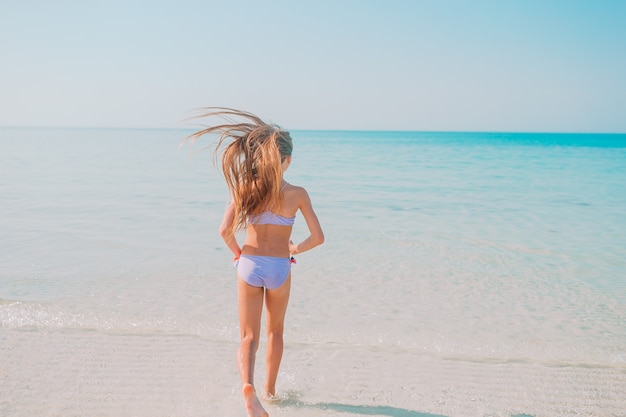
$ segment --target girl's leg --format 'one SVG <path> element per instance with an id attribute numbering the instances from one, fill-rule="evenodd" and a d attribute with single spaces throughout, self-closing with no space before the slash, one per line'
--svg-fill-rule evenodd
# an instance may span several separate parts
<path id="1" fill-rule="evenodd" d="M 274 396 L 276 393 L 275 386 L 278 373 L 283 352 L 283 332 L 285 315 L 287 308 L 290 291 L 291 275 L 279 288 L 272 290 L 267 290 L 265 297 L 267 313 L 267 331 L 268 341 L 266 358 L 267 370 L 266 396 Z"/>
<path id="2" fill-rule="evenodd" d="M 254 287 L 249 285 L 242 280 L 238 278 L 238 305 L 240 328 L 240 344 L 237 353 L 237 362 L 242 382 L 242 391 L 247 411 L 249 417 L 265 417 L 268 415 L 257 398 L 254 388 L 254 369 L 256 352 L 259 344 L 261 317 L 263 305 L 264 288 Z"/>

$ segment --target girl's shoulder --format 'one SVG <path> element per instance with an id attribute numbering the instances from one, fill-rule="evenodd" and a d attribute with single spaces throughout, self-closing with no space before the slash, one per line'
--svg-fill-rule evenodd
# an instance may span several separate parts
<path id="1" fill-rule="evenodd" d="M 292 184 L 286 183 L 283 190 L 285 201 L 289 202 L 295 206 L 293 207 L 299 207 L 309 201 L 309 197 L 308 193 L 304 187 L 299 186 Z"/>
<path id="2" fill-rule="evenodd" d="M 307 193 L 306 189 L 303 187 L 299 186 L 289 183 L 285 183 L 283 190 L 286 194 L 299 195 L 306 195 Z"/>

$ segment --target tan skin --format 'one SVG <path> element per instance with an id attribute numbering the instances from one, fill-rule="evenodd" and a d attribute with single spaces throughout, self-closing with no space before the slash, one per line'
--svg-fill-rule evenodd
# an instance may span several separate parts
<path id="1" fill-rule="evenodd" d="M 249 417 L 268 417 L 255 392 L 253 380 L 256 353 L 259 345 L 262 309 L 265 303 L 267 319 L 266 329 L 268 342 L 266 355 L 267 377 L 265 388 L 266 395 L 271 398 L 276 394 L 275 386 L 283 351 L 283 339 L 284 321 L 290 293 L 291 274 L 282 286 L 273 290 L 252 286 L 238 278 L 238 305 L 241 341 L 237 354 L 237 361 L 242 383 L 242 390 Z M 280 207 L 275 213 L 285 217 L 294 217 L 299 210 L 305 219 L 310 235 L 297 245 L 290 241 L 292 227 L 268 224 L 258 225 L 252 224 L 248 225 L 243 246 L 240 247 L 236 239 L 228 235 L 228 229 L 234 217 L 234 209 L 232 204 L 226 208 L 219 232 L 237 260 L 241 254 L 259 256 L 287 257 L 309 250 L 323 243 L 324 237 L 318 218 L 314 211 L 308 194 L 304 188 L 286 183 L 282 190 L 282 199 Z M 283 174 L 291 164 L 291 157 L 286 157 L 282 165 Z"/>

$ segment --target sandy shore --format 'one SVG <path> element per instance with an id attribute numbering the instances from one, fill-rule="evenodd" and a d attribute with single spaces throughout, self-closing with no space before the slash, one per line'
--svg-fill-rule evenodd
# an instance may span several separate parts
<path id="1" fill-rule="evenodd" d="M 393 350 L 371 347 L 288 344 L 279 381 L 281 400 L 266 406 L 271 416 L 346 416 L 377 415 L 398 417 L 525 416 L 620 416 L 626 409 L 626 368 L 591 367 L 525 363 L 479 363 L 430 357 L 411 350 Z M 46 416 L 244 416 L 234 359 L 235 343 L 218 342 L 190 336 L 113 334 L 86 332 L 3 330 L 0 334 L 2 353 L 0 357 L 0 415 L 17 417 Z M 263 358 L 261 354 L 258 361 L 257 385 L 261 386 L 264 377 Z"/>

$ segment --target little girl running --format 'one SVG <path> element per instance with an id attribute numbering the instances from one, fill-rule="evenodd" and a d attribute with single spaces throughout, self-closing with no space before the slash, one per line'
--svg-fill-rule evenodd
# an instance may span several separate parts
<path id="1" fill-rule="evenodd" d="M 242 392 L 249 417 L 268 417 L 267 413 L 257 397 L 253 380 L 256 354 L 259 344 L 262 310 L 265 302 L 267 317 L 267 350 L 266 354 L 267 374 L 265 393 L 268 398 L 274 397 L 276 393 L 275 385 L 283 352 L 283 337 L 284 321 L 290 292 L 292 256 L 311 249 L 323 243 L 324 235 L 308 194 L 304 188 L 287 183 L 282 176 L 291 164 L 292 140 L 288 132 L 275 125 L 265 123 L 253 114 L 228 108 L 210 107 L 201 117 L 219 117 L 226 122 L 208 127 L 193 134 L 187 139 L 193 142 L 203 135 L 213 133 L 221 134 L 215 150 L 216 161 L 221 153 L 221 165 L 232 200 L 226 209 L 219 230 L 220 234 L 233 254 L 238 276 L 238 307 L 240 327 L 240 343 L 237 353 L 237 362 L 242 382 Z M 297 211 L 302 213 L 310 235 L 297 245 L 289 240 Z M 235 239 L 235 231 L 246 230 L 243 246 Z"/>

